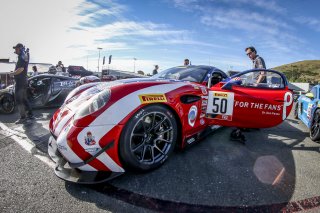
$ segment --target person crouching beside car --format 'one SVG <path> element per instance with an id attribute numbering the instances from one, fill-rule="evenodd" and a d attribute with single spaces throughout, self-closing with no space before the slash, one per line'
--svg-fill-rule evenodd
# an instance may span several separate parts
<path id="1" fill-rule="evenodd" d="M 28 119 L 32 119 L 33 115 L 31 107 L 29 102 L 27 98 L 27 72 L 29 60 L 28 56 L 25 52 L 24 50 L 24 46 L 20 43 L 17 44 L 17 45 L 12 48 L 15 49 L 15 52 L 18 56 L 18 60 L 16 64 L 15 71 L 11 74 L 14 76 L 15 84 L 15 97 L 18 108 L 20 114 L 20 118 L 14 123 L 18 124 L 23 123 Z"/>

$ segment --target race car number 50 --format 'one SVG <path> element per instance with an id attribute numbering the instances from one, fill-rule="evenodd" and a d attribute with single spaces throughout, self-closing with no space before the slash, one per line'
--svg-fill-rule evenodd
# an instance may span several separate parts
<path id="1" fill-rule="evenodd" d="M 208 105 L 206 113 L 208 114 L 212 114 L 217 115 L 213 118 L 217 119 L 224 120 L 232 120 L 233 111 L 234 99 L 234 93 L 228 92 L 220 92 L 210 91 L 209 94 L 208 101 Z"/>

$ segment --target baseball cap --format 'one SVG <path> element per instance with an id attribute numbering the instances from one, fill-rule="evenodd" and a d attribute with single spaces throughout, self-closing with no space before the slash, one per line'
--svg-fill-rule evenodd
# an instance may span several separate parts
<path id="1" fill-rule="evenodd" d="M 17 45 L 13 46 L 13 49 L 20 48 L 24 47 L 23 46 L 23 44 L 19 43 Z"/>

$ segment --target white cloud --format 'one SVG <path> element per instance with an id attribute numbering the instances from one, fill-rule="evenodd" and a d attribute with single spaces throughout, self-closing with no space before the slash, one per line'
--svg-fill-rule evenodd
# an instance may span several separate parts
<path id="1" fill-rule="evenodd" d="M 317 18 L 310 17 L 306 17 L 300 16 L 301 17 L 297 17 L 293 19 L 295 21 L 301 24 L 306 25 L 310 28 L 316 31 L 320 31 L 320 20 Z"/>
<path id="2" fill-rule="evenodd" d="M 205 13 L 208 14 L 213 14 L 211 15 L 204 15 L 201 19 L 201 23 L 209 26 L 213 26 L 221 28 L 238 29 L 256 33 L 257 34 L 266 33 L 274 35 L 278 33 L 283 30 L 293 29 L 292 27 L 285 23 L 274 19 L 270 17 L 267 17 L 255 12 L 251 12 L 243 10 L 235 9 L 223 10 L 225 9 L 215 10 L 215 11 L 211 13 Z"/>
<path id="3" fill-rule="evenodd" d="M 186 30 L 177 30 L 165 24 L 159 24 L 147 21 L 143 22 L 128 21 L 123 17 L 123 13 L 128 9 L 126 6 L 109 1 L 101 0 L 93 4 L 82 0 L 57 0 L 53 1 L 47 0 L 30 0 L 26 1 L 12 0 L 2 4 L 0 10 L 0 16 L 2 31 L 0 43 L 1 47 L 0 52 L 0 58 L 9 58 L 15 60 L 16 56 L 13 52 L 12 46 L 19 42 L 23 43 L 30 49 L 31 55 L 31 62 L 57 63 L 61 59 L 65 65 L 72 64 L 78 64 L 93 70 L 97 70 L 97 58 L 98 52 L 97 47 L 102 47 L 104 52 L 110 55 L 112 51 L 143 49 L 143 45 L 158 45 L 165 42 L 174 43 L 195 43 Z M 130 61 L 122 60 L 118 63 L 115 59 L 113 65 L 120 69 L 128 69 L 132 66 Z M 149 61 L 143 62 L 141 58 L 137 68 L 143 69 L 144 65 L 148 68 L 153 66 L 154 61 Z M 136 42 L 129 43 L 130 39 L 136 39 Z M 206 45 L 204 42 L 199 44 Z"/>

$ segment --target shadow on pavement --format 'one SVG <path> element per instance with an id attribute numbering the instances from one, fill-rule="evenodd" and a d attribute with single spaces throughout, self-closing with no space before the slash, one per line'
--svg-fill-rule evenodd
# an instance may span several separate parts
<path id="1" fill-rule="evenodd" d="M 231 211 L 242 212 L 255 211 L 262 212 L 297 211 L 304 210 L 295 202 L 290 202 L 295 190 L 296 178 L 296 167 L 292 151 L 297 149 L 307 151 L 319 149 L 319 147 L 306 147 L 305 140 L 308 136 L 308 132 L 303 132 L 286 122 L 279 126 L 269 129 L 254 130 L 246 133 L 247 141 L 246 146 L 229 140 L 230 128 L 224 128 L 217 131 L 203 141 L 186 150 L 173 154 L 167 162 L 160 168 L 151 172 L 143 174 L 128 173 L 116 179 L 104 184 L 86 186 L 65 184 L 67 191 L 76 198 L 94 203 L 100 208 L 108 211 L 119 210 L 113 205 L 104 205 L 92 198 L 89 199 L 76 193 L 76 188 L 89 188 L 106 195 L 106 200 L 110 197 L 140 207 L 151 210 L 165 212 L 205 212 L 214 211 L 227 212 Z"/>
<path id="2" fill-rule="evenodd" d="M 18 112 L 11 114 L 2 114 L 0 115 L 1 121 L 2 122 L 6 124 L 9 128 L 17 132 L 20 132 L 26 135 L 29 140 L 35 145 L 37 149 L 44 153 L 47 153 L 48 140 L 50 136 L 50 132 L 48 131 L 47 126 L 45 129 L 44 125 L 46 126 L 48 121 L 49 121 L 56 109 L 54 108 L 50 108 L 52 109 L 43 109 L 37 110 L 39 109 L 33 110 L 35 117 L 36 118 L 22 124 L 15 124 L 15 121 L 19 119 L 19 114 Z"/>

